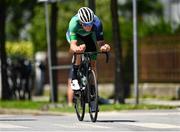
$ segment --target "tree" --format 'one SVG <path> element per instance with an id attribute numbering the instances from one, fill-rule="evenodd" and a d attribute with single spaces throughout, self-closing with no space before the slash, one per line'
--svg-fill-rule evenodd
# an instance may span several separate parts
<path id="1" fill-rule="evenodd" d="M 0 50 L 1 66 L 1 77 L 2 75 L 0 82 L 1 80 L 2 86 L 2 99 L 5 100 L 10 99 L 10 93 L 7 80 L 7 71 L 6 66 L 7 68 L 6 58 L 5 43 L 6 38 L 5 31 L 5 27 L 6 11 L 6 2 L 5 0 L 1 0 L 0 3 Z"/>
<path id="2" fill-rule="evenodd" d="M 6 0 L 7 6 L 7 29 L 6 27 L 7 35 L 7 39 L 15 41 L 23 39 L 29 39 L 28 33 L 27 33 L 30 27 L 31 19 L 33 18 L 34 14 L 33 10 L 38 1 L 34 0 L 15 0 L 17 1 L 10 0 Z"/>
<path id="3" fill-rule="evenodd" d="M 148 14 L 154 14 L 158 16 L 162 16 L 163 12 L 163 8 L 162 3 L 158 0 L 137 0 L 137 6 L 138 4 L 137 12 L 138 18 L 141 20 L 143 16 L 143 15 Z M 122 15 L 125 14 L 131 14 L 130 17 L 131 20 L 132 16 L 132 0 L 126 0 L 126 3 L 122 5 L 120 3 L 119 6 L 120 10 L 121 8 L 121 12 L 123 12 Z"/>
<path id="4" fill-rule="evenodd" d="M 51 19 L 50 32 L 50 39 L 51 37 L 50 41 L 51 49 L 50 47 L 51 53 L 51 59 L 50 57 L 52 64 L 52 66 L 56 66 L 57 64 L 57 59 L 56 55 L 57 51 L 56 45 L 57 35 L 57 23 L 58 9 L 56 1 L 55 3 L 52 3 L 51 6 L 51 17 L 50 21 Z M 53 70 L 52 73 L 52 84 L 53 94 L 52 92 L 53 96 L 51 98 L 53 101 L 58 102 L 58 96 L 57 81 L 57 71 Z M 49 70 L 51 70 L 50 68 Z"/>
<path id="5" fill-rule="evenodd" d="M 113 38 L 115 53 L 115 95 L 114 102 L 117 103 L 117 102 L 120 103 L 124 103 L 124 89 L 123 78 L 123 74 L 122 57 L 122 47 L 120 35 L 120 31 L 118 17 L 119 19 L 118 15 L 117 0 L 111 0 L 111 8 L 112 22 Z"/>
<path id="6" fill-rule="evenodd" d="M 95 7 L 96 9 L 95 4 L 95 0 L 88 0 L 88 5 L 95 13 Z"/>

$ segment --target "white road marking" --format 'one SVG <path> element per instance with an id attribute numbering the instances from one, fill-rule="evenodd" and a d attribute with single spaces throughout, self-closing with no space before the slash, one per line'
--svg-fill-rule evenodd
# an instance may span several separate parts
<path id="1" fill-rule="evenodd" d="M 112 127 L 102 126 L 98 125 L 94 123 L 88 124 L 90 123 L 85 123 L 77 122 L 79 123 L 74 123 L 70 126 L 67 124 L 55 124 L 53 125 L 58 126 L 66 128 L 98 128 L 109 129 Z"/>
<path id="2" fill-rule="evenodd" d="M 179 128 L 180 128 L 180 126 L 168 124 L 160 123 L 149 123 L 135 122 L 131 122 L 127 123 L 120 123 L 123 124 L 136 126 L 149 128 L 162 129 L 171 129 L 174 128 L 172 129 Z"/>
<path id="3" fill-rule="evenodd" d="M 5 128 L 27 128 L 29 127 L 15 125 L 3 123 L 0 123 L 0 129 Z"/>

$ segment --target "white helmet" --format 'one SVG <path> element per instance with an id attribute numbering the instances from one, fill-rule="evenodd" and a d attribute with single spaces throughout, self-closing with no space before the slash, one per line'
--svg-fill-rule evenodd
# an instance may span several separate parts
<path id="1" fill-rule="evenodd" d="M 81 7 L 78 11 L 78 17 L 81 23 L 83 24 L 92 25 L 92 23 L 94 19 L 94 13 L 90 8 L 86 7 Z"/>

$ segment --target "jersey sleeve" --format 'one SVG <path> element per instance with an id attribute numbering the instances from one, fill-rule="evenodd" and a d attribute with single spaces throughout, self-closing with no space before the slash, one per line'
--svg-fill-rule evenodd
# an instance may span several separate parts
<path id="1" fill-rule="evenodd" d="M 103 27 L 101 22 L 97 16 L 95 16 L 95 25 L 96 35 L 97 41 L 104 40 L 103 33 Z"/>
<path id="2" fill-rule="evenodd" d="M 75 18 L 72 18 L 69 23 L 69 30 L 70 36 L 70 40 L 77 40 L 77 36 L 76 31 L 77 33 L 76 29 L 77 30 L 76 26 L 77 27 L 76 23 L 77 24 L 75 20 L 73 19 Z"/>

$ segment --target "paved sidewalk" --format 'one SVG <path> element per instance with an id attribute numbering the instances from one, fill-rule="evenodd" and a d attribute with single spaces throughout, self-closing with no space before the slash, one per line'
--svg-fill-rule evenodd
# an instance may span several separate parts
<path id="1" fill-rule="evenodd" d="M 180 100 L 164 100 L 156 99 L 148 98 L 146 99 L 139 99 L 139 103 L 142 104 L 150 104 L 159 105 L 174 106 L 180 107 Z M 126 103 L 135 103 L 135 99 L 126 99 Z"/>

